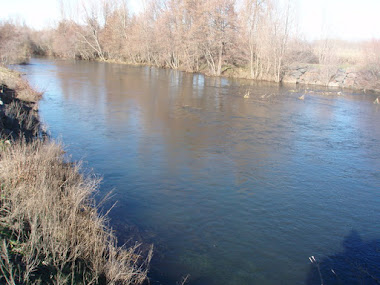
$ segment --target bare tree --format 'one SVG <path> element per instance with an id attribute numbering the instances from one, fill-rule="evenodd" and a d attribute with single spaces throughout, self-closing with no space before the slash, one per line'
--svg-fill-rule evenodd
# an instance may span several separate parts
<path id="1" fill-rule="evenodd" d="M 218 76 L 230 68 L 238 68 L 247 74 L 247 77 L 260 80 L 272 80 L 280 82 L 290 58 L 295 58 L 297 52 L 288 57 L 293 25 L 291 0 L 207 0 L 203 1 L 193 0 L 143 0 L 143 9 L 139 14 L 129 15 L 126 0 L 82 0 L 79 11 L 83 12 L 73 21 L 62 19 L 52 40 L 55 54 L 75 56 L 86 59 L 115 60 L 138 64 L 145 64 L 168 68 L 185 70 L 193 72 L 199 71 Z M 64 11 L 61 17 L 67 17 L 68 12 Z M 324 52 L 320 54 L 321 62 L 323 57 Z M 74 31 L 75 37 L 69 34 Z"/>
<path id="2" fill-rule="evenodd" d="M 105 11 L 101 8 L 104 8 L 108 6 L 105 6 L 103 0 L 102 2 L 94 0 L 89 0 L 81 2 L 81 7 L 83 11 L 83 19 L 86 25 L 82 29 L 78 29 L 77 31 L 82 41 L 92 49 L 95 54 L 95 56 L 100 58 L 101 60 L 105 60 L 103 49 L 100 42 L 100 33 L 102 28 L 100 20 L 101 13 Z"/>
<path id="3" fill-rule="evenodd" d="M 107 55 L 107 58 L 121 60 L 127 60 L 127 56 L 125 53 L 125 49 L 128 44 L 128 35 L 127 31 L 129 26 L 129 21 L 130 21 L 128 8 L 125 0 L 114 0 L 105 2 L 104 11 L 104 27 L 101 33 L 101 37 L 100 38 L 104 53 Z"/>
<path id="4" fill-rule="evenodd" d="M 265 9 L 262 7 L 266 4 L 266 0 L 245 0 L 243 4 L 243 8 L 241 12 L 240 24 L 243 32 L 244 38 L 244 43 L 248 50 L 249 69 L 251 78 L 257 78 L 258 49 L 257 47 L 259 43 L 258 39 L 260 19 L 263 9 Z"/>
<path id="5" fill-rule="evenodd" d="M 208 0 L 203 2 L 202 9 L 204 11 L 201 20 L 203 24 L 202 28 L 204 37 L 202 45 L 203 54 L 208 66 L 209 70 L 212 75 L 220 75 L 227 48 L 233 43 L 236 19 L 235 6 L 235 0 Z"/>
<path id="6" fill-rule="evenodd" d="M 0 59 L 2 64 L 18 63 L 27 62 L 31 55 L 31 49 L 30 45 L 29 34 L 30 30 L 24 25 L 14 20 L 9 20 L 0 24 Z"/>
<path id="7" fill-rule="evenodd" d="M 284 58 L 287 48 L 289 38 L 290 28 L 290 0 L 287 0 L 285 9 L 275 9 L 274 30 L 274 43 L 275 41 L 274 50 L 274 77 L 276 82 L 281 82 L 281 74 L 283 70 L 283 64 Z M 283 10 L 286 13 L 282 13 Z"/>

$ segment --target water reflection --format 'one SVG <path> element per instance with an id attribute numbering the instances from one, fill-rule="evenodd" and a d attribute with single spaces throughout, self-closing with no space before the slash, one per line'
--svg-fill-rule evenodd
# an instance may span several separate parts
<path id="1" fill-rule="evenodd" d="M 317 250 L 321 256 L 333 255 L 341 245 L 340 238 L 355 227 L 366 240 L 376 239 L 380 236 L 378 203 L 380 199 L 379 186 L 380 155 L 378 151 L 380 143 L 379 111 L 368 96 L 307 96 L 304 101 L 298 100 L 299 94 L 290 91 L 290 87 L 240 80 L 208 77 L 152 68 L 99 63 L 35 60 L 33 65 L 25 66 L 33 84 L 40 86 L 50 81 L 40 111 L 55 138 L 61 135 L 74 159 L 84 158 L 95 171 L 104 177 L 103 193 L 114 188 L 113 202 L 118 201 L 116 208 L 111 212 L 111 221 L 123 240 L 132 232 L 136 239 L 155 244 L 156 248 L 152 269 L 155 280 L 164 284 L 175 284 L 183 275 L 190 274 L 190 284 L 303 284 L 309 271 L 308 257 Z M 252 94 L 250 99 L 242 98 L 247 89 Z"/>

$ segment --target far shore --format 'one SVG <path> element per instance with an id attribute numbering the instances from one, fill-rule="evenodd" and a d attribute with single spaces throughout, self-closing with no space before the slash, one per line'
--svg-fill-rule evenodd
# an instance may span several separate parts
<path id="1" fill-rule="evenodd" d="M 293 87 L 297 89 L 306 89 L 311 86 L 321 87 L 339 91 L 342 90 L 350 90 L 355 92 L 367 94 L 380 95 L 380 82 L 378 82 L 368 74 L 370 72 L 357 70 L 353 67 L 343 68 L 337 68 L 335 72 L 327 84 L 323 83 L 320 78 L 323 68 L 323 66 L 315 64 L 315 65 L 308 64 L 300 65 L 296 65 L 287 71 L 280 83 L 270 79 L 253 79 L 248 77 L 246 70 L 237 68 L 227 69 L 220 75 L 215 75 L 209 74 L 206 70 L 194 72 L 183 69 L 174 69 L 166 67 L 160 67 L 145 63 L 134 63 L 111 59 L 104 60 L 96 59 L 96 61 L 101 62 L 134 66 L 143 66 L 173 70 L 194 74 L 202 74 L 206 76 L 250 80 L 254 82 L 268 82 L 276 84 L 281 84 Z"/>

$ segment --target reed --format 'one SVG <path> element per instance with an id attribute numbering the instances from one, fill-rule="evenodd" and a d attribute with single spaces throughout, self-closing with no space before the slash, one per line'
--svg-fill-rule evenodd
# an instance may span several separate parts
<path id="1" fill-rule="evenodd" d="M 99 215 L 93 197 L 99 181 L 91 177 L 85 177 L 79 173 L 80 166 L 65 163 L 61 145 L 56 143 L 37 140 L 29 143 L 20 140 L 2 148 L 1 152 L 0 169 L 1 194 L 0 199 L 1 254 L 0 263 L 1 276 L 0 281 L 10 284 L 79 284 L 141 284 L 147 277 L 147 269 L 151 256 L 151 251 L 144 259 L 138 252 L 138 244 L 129 248 L 117 246 L 117 242 L 104 216 Z"/>

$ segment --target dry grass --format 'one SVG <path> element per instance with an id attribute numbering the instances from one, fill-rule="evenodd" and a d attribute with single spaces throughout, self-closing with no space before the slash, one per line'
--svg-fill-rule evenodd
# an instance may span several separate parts
<path id="1" fill-rule="evenodd" d="M 29 139 L 35 138 L 39 135 L 40 131 L 40 124 L 38 118 L 37 112 L 31 107 L 21 101 L 17 100 L 14 100 L 4 106 L 4 112 L 3 110 L 5 116 L 3 120 L 1 120 L 0 125 L 2 128 L 0 131 L 0 136 L 4 138 L 14 138 L 25 137 Z"/>
<path id="2" fill-rule="evenodd" d="M 121 248 L 117 247 L 115 238 L 108 227 L 105 218 L 99 215 L 92 197 L 97 188 L 98 180 L 80 175 L 78 166 L 65 163 L 62 148 L 57 143 L 36 141 L 27 144 L 21 140 L 9 146 L 7 143 L 1 150 L 0 169 L 1 194 L 0 199 L 1 254 L 0 263 L 1 276 L 0 283 L 15 284 L 141 284 L 147 277 L 147 266 L 151 257 L 151 252 L 144 260 L 137 252 L 138 245 L 131 248 Z"/>
<path id="3" fill-rule="evenodd" d="M 6 68 L 0 65 L 0 93 L 2 93 L 2 85 L 6 86 L 10 89 L 14 90 L 16 98 L 23 101 L 28 102 L 36 102 L 41 99 L 42 93 L 37 91 L 30 87 L 27 81 L 22 78 L 20 73 Z"/>
<path id="4" fill-rule="evenodd" d="M 4 139 L 10 139 L 8 138 L 16 139 L 23 137 L 30 139 L 37 137 L 40 133 L 40 125 L 38 115 L 38 105 L 37 103 L 41 96 L 41 93 L 34 91 L 25 80 L 22 79 L 19 73 L 0 66 L 0 98 L 1 102 L 0 109 L 0 137 Z"/>

